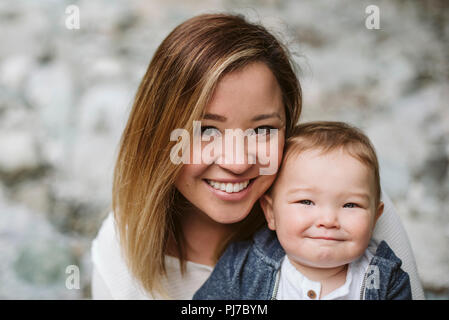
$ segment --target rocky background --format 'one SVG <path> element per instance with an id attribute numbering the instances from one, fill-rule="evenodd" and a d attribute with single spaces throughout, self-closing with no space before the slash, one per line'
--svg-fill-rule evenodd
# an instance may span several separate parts
<path id="1" fill-rule="evenodd" d="M 157 46 L 174 27 L 189 17 L 202 13 L 227 11 L 243 13 L 253 21 L 259 21 L 283 39 L 293 51 L 304 93 L 304 120 L 341 120 L 350 122 L 366 131 L 375 144 L 380 160 L 383 186 L 394 202 L 410 238 L 415 254 L 421 279 L 428 298 L 449 299 L 449 70 L 449 3 L 443 0 L 427 1 L 353 1 L 291 0 L 237 1 L 171 0 L 123 1 L 103 0 L 67 1 L 47 0 L 33 1 L 7 0 L 0 3 L 0 299 L 90 299 L 91 262 L 89 248 L 102 220 L 110 209 L 112 173 L 119 139 L 139 83 Z M 380 8 L 380 30 L 370 30 L 365 27 L 365 8 L 372 3 Z M 65 8 L 72 4 L 78 6 L 80 14 L 80 29 L 67 29 Z M 66 287 L 68 265 L 76 265 L 80 268 L 81 288 L 70 290 Z"/>

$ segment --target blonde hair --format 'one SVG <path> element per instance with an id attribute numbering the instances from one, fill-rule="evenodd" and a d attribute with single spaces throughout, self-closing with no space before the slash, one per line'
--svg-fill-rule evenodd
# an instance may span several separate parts
<path id="1" fill-rule="evenodd" d="M 365 165 L 372 171 L 374 179 L 375 195 L 375 204 L 378 205 L 380 201 L 381 191 L 379 169 L 378 161 L 374 147 L 367 136 L 359 129 L 346 123 L 329 121 L 316 121 L 301 124 L 295 127 L 286 142 L 284 150 L 284 155 L 280 170 L 278 177 L 282 174 L 282 168 L 287 160 L 292 156 L 296 156 L 305 151 L 314 149 L 318 149 L 324 154 L 341 148 L 355 158 Z"/>
<path id="2" fill-rule="evenodd" d="M 275 76 L 281 89 L 286 115 L 286 137 L 298 121 L 301 111 L 301 87 L 293 69 L 294 65 L 286 48 L 262 26 L 247 22 L 242 16 L 223 14 L 204 14 L 192 18 L 179 25 L 165 38 L 156 51 L 139 86 L 129 118 L 121 138 L 118 156 L 114 172 L 112 206 L 117 225 L 123 252 L 131 273 L 148 292 L 164 292 L 160 280 L 161 276 L 166 274 L 164 259 L 169 238 L 175 240 L 182 271 L 186 270 L 185 264 L 182 232 L 178 218 L 186 201 L 173 185 L 182 165 L 174 165 L 170 160 L 170 150 L 176 142 L 169 141 L 171 131 L 180 127 L 192 132 L 193 121 L 201 119 L 217 83 L 223 75 L 257 61 L 265 62 Z M 257 201 L 249 216 L 239 223 L 234 233 L 216 252 L 216 259 L 230 241 L 250 237 L 265 221 Z"/>

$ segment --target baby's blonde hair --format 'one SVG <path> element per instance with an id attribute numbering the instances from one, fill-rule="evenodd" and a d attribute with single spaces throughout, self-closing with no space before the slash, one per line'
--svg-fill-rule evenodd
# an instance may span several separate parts
<path id="1" fill-rule="evenodd" d="M 365 165 L 372 171 L 374 179 L 375 197 L 375 202 L 376 206 L 380 203 L 381 191 L 379 169 L 378 161 L 374 147 L 367 136 L 359 129 L 346 123 L 329 121 L 316 121 L 301 124 L 295 127 L 286 142 L 284 149 L 284 155 L 278 177 L 282 174 L 282 169 L 285 163 L 291 156 L 296 156 L 305 151 L 316 149 L 321 150 L 323 154 L 340 149 L 342 149 Z"/>

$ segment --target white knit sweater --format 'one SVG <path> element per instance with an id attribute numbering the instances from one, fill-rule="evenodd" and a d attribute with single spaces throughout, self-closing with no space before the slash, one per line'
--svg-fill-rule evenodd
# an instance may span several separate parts
<path id="1" fill-rule="evenodd" d="M 96 238 L 92 243 L 91 252 L 94 269 L 92 279 L 92 295 L 93 299 L 130 299 L 134 300 L 155 299 L 161 299 L 168 298 L 182 300 L 191 299 L 193 295 L 207 279 L 212 271 L 213 267 L 188 261 L 186 264 L 186 271 L 183 276 L 181 273 L 178 259 L 170 256 L 166 256 L 165 260 L 167 272 L 167 277 L 162 279 L 162 283 L 169 297 L 164 297 L 158 294 L 151 294 L 143 290 L 139 285 L 137 280 L 132 277 L 127 267 L 121 251 L 113 213 L 111 212 L 104 221 Z"/>
<path id="2" fill-rule="evenodd" d="M 147 293 L 139 286 L 137 280 L 132 277 L 122 256 L 115 226 L 115 220 L 111 212 L 104 221 L 97 235 L 92 244 L 91 253 L 93 265 L 92 282 L 92 299 L 163 299 L 160 295 Z M 419 278 L 413 253 L 407 235 L 391 201 L 386 194 L 382 194 L 382 199 L 385 205 L 383 214 L 379 219 L 376 225 L 373 236 L 374 241 L 379 242 L 384 239 L 403 262 L 402 268 L 410 275 L 413 299 L 424 299 L 423 290 Z M 212 267 L 191 262 L 187 262 L 187 270 L 184 276 L 181 275 L 178 260 L 166 255 L 167 277 L 163 279 L 163 284 L 171 299 L 191 299 L 193 295 L 210 275 Z"/>

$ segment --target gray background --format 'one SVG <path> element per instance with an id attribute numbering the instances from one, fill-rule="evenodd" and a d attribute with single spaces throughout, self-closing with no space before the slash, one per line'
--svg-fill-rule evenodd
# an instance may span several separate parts
<path id="1" fill-rule="evenodd" d="M 448 1 L 289 1 L 182 0 L 123 1 L 101 0 L 71 1 L 7 1 L 0 2 L 0 299 L 90 299 L 90 244 L 110 207 L 112 174 L 119 139 L 139 83 L 156 48 L 167 34 L 179 23 L 199 13 L 228 11 L 243 13 L 253 21 L 261 22 L 289 45 L 301 70 L 299 75 L 304 95 L 304 112 L 301 120 L 340 120 L 349 122 L 365 130 L 375 144 L 381 164 L 382 184 L 394 203 L 408 233 L 416 258 L 421 279 L 428 298 L 449 298 L 449 183 L 448 36 Z M 70 30 L 65 27 L 66 6 L 76 4 L 80 10 L 80 30 Z M 380 30 L 367 30 L 365 7 L 372 3 L 380 8 Z M 73 264 L 80 268 L 81 288 L 73 291 L 66 288 L 66 267 Z"/>

